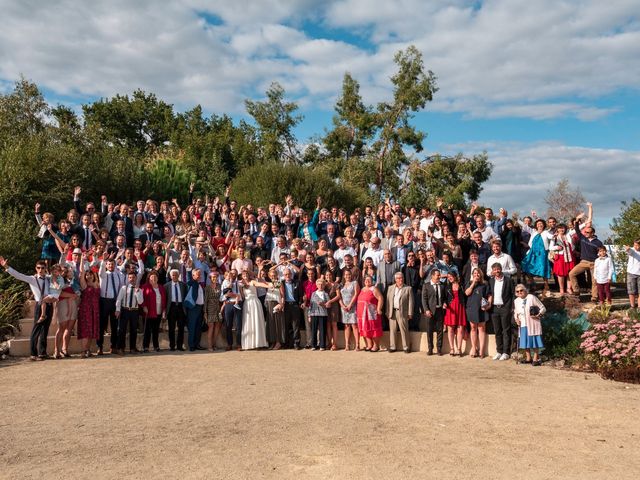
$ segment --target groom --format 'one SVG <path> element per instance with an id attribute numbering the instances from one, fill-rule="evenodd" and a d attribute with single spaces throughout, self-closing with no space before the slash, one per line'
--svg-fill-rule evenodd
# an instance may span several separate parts
<path id="1" fill-rule="evenodd" d="M 229 280 L 224 280 L 223 285 L 222 294 L 224 298 L 224 308 L 223 312 L 226 332 L 227 346 L 227 351 L 231 350 L 233 345 L 233 334 L 232 329 L 235 324 L 236 331 L 236 349 L 241 351 L 242 319 L 242 296 L 239 284 L 237 280 L 237 270 L 232 268 L 229 272 L 230 276 Z"/>

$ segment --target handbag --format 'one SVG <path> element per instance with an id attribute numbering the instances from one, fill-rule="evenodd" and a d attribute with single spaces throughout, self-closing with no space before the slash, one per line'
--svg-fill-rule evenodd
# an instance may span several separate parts
<path id="1" fill-rule="evenodd" d="M 539 316 L 540 314 L 540 309 L 537 305 L 533 305 L 529 307 L 529 312 L 530 316 L 535 317 Z"/>
<path id="2" fill-rule="evenodd" d="M 203 333 L 208 331 L 208 323 L 205 317 L 203 316 L 201 320 L 201 332 L 203 332 Z"/>

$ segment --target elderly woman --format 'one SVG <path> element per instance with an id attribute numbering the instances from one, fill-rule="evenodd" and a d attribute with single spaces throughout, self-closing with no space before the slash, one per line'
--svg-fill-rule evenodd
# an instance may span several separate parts
<path id="1" fill-rule="evenodd" d="M 539 349 L 544 347 L 542 340 L 541 316 L 546 312 L 546 308 L 538 298 L 533 294 L 529 294 L 527 288 L 522 284 L 518 284 L 515 289 L 516 297 L 514 304 L 514 317 L 516 322 L 519 327 L 519 340 L 518 349 L 525 349 L 525 355 L 526 359 L 523 363 L 531 363 L 535 366 L 540 366 Z M 531 353 L 533 350 L 533 360 Z"/>

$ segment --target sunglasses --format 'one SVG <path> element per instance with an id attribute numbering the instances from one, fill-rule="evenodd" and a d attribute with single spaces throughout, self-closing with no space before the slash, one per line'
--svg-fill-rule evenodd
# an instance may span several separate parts
<path id="1" fill-rule="evenodd" d="M 524 290 L 520 289 L 515 291 L 517 293 L 522 293 L 526 291 Z"/>

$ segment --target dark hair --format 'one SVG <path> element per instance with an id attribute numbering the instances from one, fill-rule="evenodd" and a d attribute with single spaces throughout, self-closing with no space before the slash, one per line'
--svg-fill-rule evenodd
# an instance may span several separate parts
<path id="1" fill-rule="evenodd" d="M 502 271 L 502 265 L 500 263 L 496 262 L 492 264 L 491 267 L 492 270 L 497 268 L 498 269 L 501 271 Z"/>

